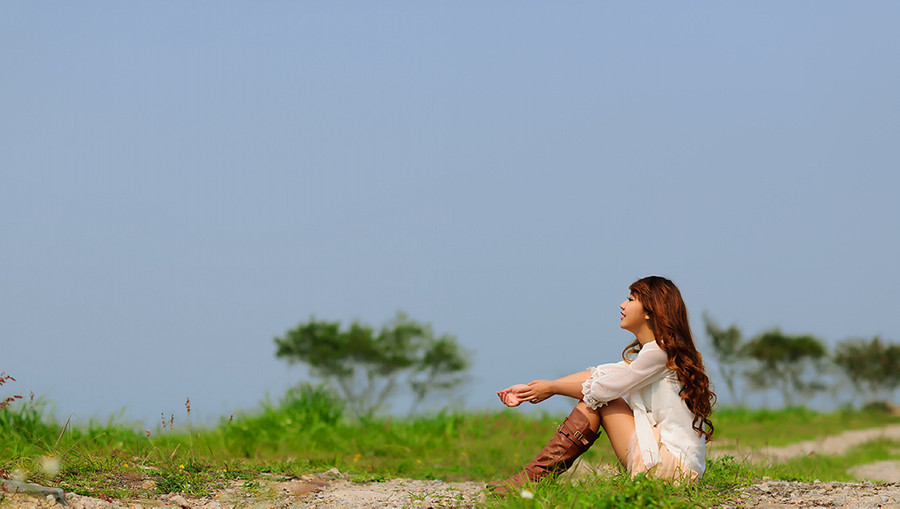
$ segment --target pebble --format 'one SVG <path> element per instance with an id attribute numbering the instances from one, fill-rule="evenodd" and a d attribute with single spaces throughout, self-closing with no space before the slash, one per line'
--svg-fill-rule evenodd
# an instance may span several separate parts
<path id="1" fill-rule="evenodd" d="M 232 491 L 227 497 L 224 490 L 209 498 L 195 498 L 180 494 L 162 496 L 157 500 L 110 502 L 94 498 L 72 494 L 65 495 L 71 509 L 106 509 L 177 508 L 220 509 L 238 506 L 252 508 L 324 508 L 341 507 L 350 509 L 367 508 L 387 509 L 412 508 L 477 507 L 483 505 L 486 499 L 482 483 L 468 482 L 448 482 L 429 480 L 394 479 L 382 482 L 355 483 L 345 479 L 338 479 L 319 486 L 320 490 L 311 492 L 279 491 L 267 497 L 256 497 Z M 739 501 L 717 506 L 722 509 L 752 507 L 770 509 L 794 507 L 815 508 L 849 507 L 858 508 L 900 509 L 900 483 L 861 483 L 819 482 L 807 483 L 770 480 L 738 489 L 733 499 Z M 54 498 L 7 493 L 3 502 L 3 508 L 25 509 L 63 508 Z M 281 483 L 299 487 L 309 480 L 294 479 Z"/>
<path id="2" fill-rule="evenodd" d="M 64 496 L 72 509 L 171 508 L 223 509 L 232 507 L 263 508 L 378 508 L 385 509 L 415 507 L 429 508 L 470 507 L 481 505 L 485 501 L 484 484 L 472 482 L 459 483 L 436 480 L 393 479 L 382 482 L 354 483 L 335 470 L 300 479 L 289 479 L 271 482 L 274 489 L 263 495 L 246 494 L 233 486 L 219 491 L 210 497 L 196 498 L 181 494 L 162 495 L 156 500 L 130 501 L 108 501 L 69 493 Z M 25 509 L 63 508 L 53 497 L 45 498 L 16 493 L 6 493 L 2 508 Z"/>
<path id="3" fill-rule="evenodd" d="M 790 507 L 818 508 L 823 507 L 884 508 L 900 508 L 900 483 L 875 484 L 870 482 L 856 483 L 828 482 L 817 482 L 811 483 L 780 481 L 767 481 L 739 489 L 737 494 L 742 501 L 739 507 L 777 508 Z M 722 504 L 722 508 L 733 507 Z"/>

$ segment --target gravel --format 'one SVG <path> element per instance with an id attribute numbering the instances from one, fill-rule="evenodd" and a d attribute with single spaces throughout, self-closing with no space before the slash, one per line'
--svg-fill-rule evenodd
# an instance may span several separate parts
<path id="1" fill-rule="evenodd" d="M 738 495 L 744 501 L 738 506 L 720 506 L 724 508 L 731 507 L 750 507 L 773 508 L 799 507 L 810 508 L 849 507 L 856 508 L 900 508 L 900 483 L 876 484 L 865 482 L 861 483 L 817 482 L 811 483 L 776 481 L 768 481 L 743 488 Z"/>
<path id="2" fill-rule="evenodd" d="M 243 482 L 237 482 L 207 497 L 200 498 L 179 494 L 167 494 L 153 500 L 123 501 L 108 501 L 69 493 L 65 495 L 69 508 L 80 509 L 144 508 L 157 507 L 177 508 L 182 507 L 214 509 L 235 507 L 256 508 L 377 508 L 386 509 L 414 507 L 430 508 L 475 507 L 485 501 L 484 484 L 472 482 L 447 482 L 436 480 L 393 479 L 382 482 L 352 482 L 334 468 L 326 473 L 307 476 L 298 479 L 273 476 L 260 481 L 265 487 L 249 493 L 245 490 Z M 18 493 L 5 493 L 4 508 L 57 508 L 62 507 L 53 496 L 40 497 Z"/>

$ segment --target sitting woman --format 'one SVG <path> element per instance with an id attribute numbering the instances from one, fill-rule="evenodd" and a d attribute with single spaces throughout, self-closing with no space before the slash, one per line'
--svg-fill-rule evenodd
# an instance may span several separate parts
<path id="1" fill-rule="evenodd" d="M 620 327 L 632 333 L 636 339 L 624 349 L 622 362 L 601 365 L 553 381 L 535 380 L 527 384 L 517 384 L 497 393 L 504 404 L 513 408 L 523 402 L 538 403 L 554 395 L 566 395 L 580 400 L 544 449 L 516 475 L 506 480 L 489 483 L 488 487 L 500 495 L 517 490 L 524 484 L 563 472 L 596 440 L 602 427 L 623 467 L 633 475 L 644 472 L 659 477 L 686 480 L 698 479 L 704 473 L 706 443 L 715 429 L 709 419 L 715 399 L 699 353 L 692 338 L 685 304 L 677 287 L 668 279 L 652 276 L 638 280 L 629 287 L 630 295 L 621 305 Z"/>

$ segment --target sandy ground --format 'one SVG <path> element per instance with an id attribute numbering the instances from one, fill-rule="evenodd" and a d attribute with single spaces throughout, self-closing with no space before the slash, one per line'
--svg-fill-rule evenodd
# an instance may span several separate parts
<path id="1" fill-rule="evenodd" d="M 478 507 L 485 499 L 484 484 L 475 482 L 455 483 L 431 480 L 394 479 L 383 482 L 355 483 L 336 470 L 297 479 L 273 476 L 260 480 L 259 488 L 248 494 L 242 483 L 236 483 L 206 498 L 193 498 L 177 494 L 165 495 L 153 500 L 109 501 L 65 493 L 65 501 L 74 509 L 176 507 L 209 508 L 241 507 L 302 508 L 401 508 Z M 824 482 L 804 483 L 768 480 L 742 489 L 736 494 L 740 503 L 733 507 L 783 508 L 788 507 L 829 507 L 900 508 L 900 461 L 884 461 L 852 468 L 851 472 L 861 482 L 849 483 Z M 874 429 L 851 431 L 817 440 L 758 450 L 744 450 L 732 447 L 712 447 L 710 457 L 732 456 L 738 459 L 778 462 L 801 455 L 818 454 L 840 454 L 857 445 L 879 438 L 884 438 L 900 441 L 900 425 Z M 5 492 L 0 507 L 17 508 L 62 507 L 53 493 L 45 496 Z M 573 479 L 593 469 L 582 462 L 566 475 Z M 723 503 L 722 508 L 732 507 Z"/>

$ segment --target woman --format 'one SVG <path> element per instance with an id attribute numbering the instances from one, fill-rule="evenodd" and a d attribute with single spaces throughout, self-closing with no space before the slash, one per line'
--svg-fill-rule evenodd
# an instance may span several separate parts
<path id="1" fill-rule="evenodd" d="M 654 275 L 637 281 L 630 286 L 630 295 L 621 305 L 620 327 L 634 334 L 635 340 L 624 349 L 622 362 L 601 365 L 553 381 L 541 380 L 515 385 L 497 393 L 504 404 L 513 408 L 523 402 L 539 403 L 554 395 L 566 395 L 580 400 L 544 449 L 516 475 L 504 481 L 495 481 L 487 486 L 501 494 L 519 489 L 523 484 L 565 471 L 597 438 L 602 425 L 618 458 L 627 471 L 633 475 L 644 472 L 659 477 L 688 480 L 698 478 L 704 473 L 706 444 L 714 429 L 709 417 L 715 401 L 700 355 L 693 342 L 685 304 L 678 289 L 670 280 Z"/>

